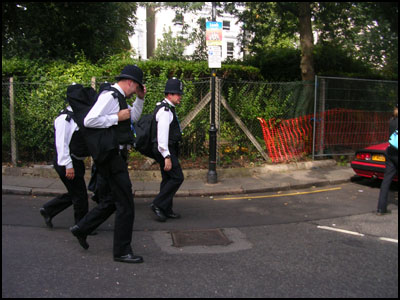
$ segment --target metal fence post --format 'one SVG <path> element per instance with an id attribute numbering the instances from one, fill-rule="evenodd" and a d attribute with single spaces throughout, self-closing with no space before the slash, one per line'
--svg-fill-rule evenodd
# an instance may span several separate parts
<path id="1" fill-rule="evenodd" d="M 326 81 L 325 79 L 321 79 L 321 104 L 319 116 L 320 116 L 320 140 L 318 153 L 319 155 L 323 155 L 324 150 L 325 132 L 325 120 L 326 116 L 325 112 L 326 98 Z"/>
<path id="2" fill-rule="evenodd" d="M 15 122 L 14 101 L 14 94 L 13 77 L 11 77 L 9 81 L 10 83 L 9 91 L 10 103 L 10 129 L 11 149 L 11 156 L 12 164 L 15 166 L 17 163 L 18 158 L 17 157 L 16 133 L 15 130 Z"/>
<path id="3" fill-rule="evenodd" d="M 217 183 L 216 160 L 216 155 L 217 129 L 215 125 L 215 98 L 216 86 L 215 88 L 216 82 L 216 75 L 213 71 L 211 81 L 211 122 L 209 132 L 209 170 L 207 176 L 207 183 L 213 184 Z"/>
<path id="4" fill-rule="evenodd" d="M 315 89 L 314 98 L 314 111 L 313 134 L 312 151 L 312 160 L 315 160 L 315 143 L 316 125 L 316 108 L 317 104 L 318 88 L 318 77 L 319 76 L 315 75 L 315 86 L 314 91 Z"/>

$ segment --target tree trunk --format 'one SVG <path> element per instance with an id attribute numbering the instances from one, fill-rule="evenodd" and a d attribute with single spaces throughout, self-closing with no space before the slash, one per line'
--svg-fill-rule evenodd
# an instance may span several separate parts
<path id="1" fill-rule="evenodd" d="M 315 76 L 313 62 L 313 36 L 311 22 L 311 13 L 310 2 L 298 2 L 299 14 L 299 30 L 300 34 L 301 58 L 301 64 L 300 64 L 302 79 L 304 81 L 313 81 Z"/>
<path id="2" fill-rule="evenodd" d="M 313 63 L 313 36 L 311 24 L 311 13 L 310 2 L 298 2 L 299 16 L 299 29 L 300 35 L 301 57 L 301 61 L 300 65 L 302 80 L 304 81 L 315 81 L 315 75 Z M 303 88 L 302 92 L 299 97 L 296 107 L 295 115 L 296 117 L 305 115 L 309 114 L 313 112 L 314 102 L 314 85 L 311 83 L 305 82 Z"/>

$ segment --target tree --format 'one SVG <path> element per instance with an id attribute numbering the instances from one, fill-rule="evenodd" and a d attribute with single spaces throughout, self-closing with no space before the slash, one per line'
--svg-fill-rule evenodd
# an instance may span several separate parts
<path id="1" fill-rule="evenodd" d="M 316 44 L 322 44 L 327 43 L 338 48 L 342 48 L 351 54 L 353 58 L 361 60 L 365 64 L 379 70 L 386 70 L 397 75 L 398 41 L 398 4 L 386 2 L 315 2 L 307 4 L 307 2 L 242 2 L 245 8 L 242 12 L 236 8 L 231 10 L 244 23 L 243 30 L 247 33 L 241 41 L 243 48 L 247 48 L 252 53 L 257 53 L 266 48 L 279 48 L 283 45 L 281 41 L 290 41 L 285 45 L 299 45 L 303 55 L 312 55 L 311 45 L 304 40 L 298 44 L 299 40 L 307 36 L 309 41 L 312 36 L 309 30 L 310 26 L 317 37 Z M 311 66 L 312 61 L 308 62 L 303 61 L 301 66 L 303 75 L 305 64 Z M 310 14 L 306 7 L 310 6 Z"/>
<path id="2" fill-rule="evenodd" d="M 394 2 L 319 2 L 314 7 L 314 14 L 320 21 L 313 22 L 315 30 L 318 34 L 318 43 L 330 43 L 343 48 L 351 52 L 353 56 L 368 65 L 377 69 L 381 69 L 388 65 L 393 59 L 397 60 L 398 46 L 398 4 Z"/>
<path id="3" fill-rule="evenodd" d="M 302 80 L 309 81 L 314 80 L 315 72 L 314 74 L 313 51 L 313 36 L 311 22 L 311 11 L 309 2 L 298 2 L 299 14 L 299 27 L 301 52 L 302 54 L 300 66 L 302 78 Z"/>
<path id="4" fill-rule="evenodd" d="M 308 2 L 301 2 L 297 3 L 291 2 L 245 2 L 245 9 L 241 11 L 236 8 L 230 11 L 236 14 L 243 23 L 243 31 L 248 33 L 243 35 L 241 42 L 243 48 L 249 49 L 250 53 L 255 53 L 262 51 L 266 48 L 295 47 L 298 42 L 298 36 L 300 36 L 301 61 L 300 65 L 302 80 L 314 80 L 313 51 L 313 36 L 311 22 L 311 4 Z"/>
<path id="5" fill-rule="evenodd" d="M 128 36 L 134 32 L 135 16 L 137 4 L 132 2 L 10 2 L 2 2 L 2 52 L 5 57 L 21 56 L 33 59 L 40 58 L 74 60 L 76 53 L 84 53 L 90 60 L 95 61 L 105 56 L 119 52 L 130 48 Z"/>
<path id="6" fill-rule="evenodd" d="M 167 60 L 175 60 L 190 59 L 194 61 L 198 61 L 207 60 L 208 57 L 207 48 L 205 44 L 206 18 L 198 18 L 197 23 L 198 27 L 189 31 L 189 26 L 184 21 L 184 14 L 187 12 L 195 12 L 200 10 L 205 6 L 205 2 L 148 2 L 143 5 L 153 7 L 153 9 L 158 10 L 164 8 L 172 8 L 175 12 L 175 18 L 173 19 L 173 23 L 182 25 L 181 31 L 174 38 L 171 33 L 163 33 L 163 40 L 158 42 L 155 58 L 160 59 L 165 56 Z M 196 43 L 196 48 L 193 54 L 189 57 L 184 57 L 183 54 L 186 46 L 193 44 L 191 43 Z M 176 44 L 180 42 L 180 46 Z"/>
<path id="7" fill-rule="evenodd" d="M 170 27 L 168 32 L 164 31 L 162 40 L 158 40 L 157 47 L 154 54 L 154 58 L 160 60 L 169 60 L 178 61 L 184 59 L 185 41 L 180 37 L 174 37 Z"/>

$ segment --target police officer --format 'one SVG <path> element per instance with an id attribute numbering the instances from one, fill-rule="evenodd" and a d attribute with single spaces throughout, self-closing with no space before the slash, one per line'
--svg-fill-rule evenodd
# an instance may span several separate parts
<path id="1" fill-rule="evenodd" d="M 85 168 L 83 160 L 90 155 L 82 137 L 78 126 L 73 119 L 73 109 L 69 106 L 60 113 L 54 122 L 55 134 L 55 155 L 53 164 L 55 169 L 68 192 L 53 199 L 43 205 L 38 212 L 43 216 L 45 223 L 49 228 L 53 228 L 52 218 L 73 204 L 75 224 L 84 217 L 88 210 L 88 197 L 84 178 Z"/>
<path id="2" fill-rule="evenodd" d="M 162 180 L 159 193 L 151 204 L 151 208 L 155 215 L 157 220 L 164 223 L 168 218 L 177 219 L 181 216 L 173 211 L 173 198 L 179 188 L 184 180 L 184 176 L 178 158 L 179 146 L 182 136 L 180 125 L 175 110 L 176 105 L 180 104 L 183 93 L 183 83 L 175 77 L 167 81 L 165 88 L 165 98 L 162 102 L 158 103 L 154 112 L 156 125 L 152 127 L 157 131 L 152 134 L 153 138 L 153 152 L 160 167 L 162 176 Z"/>
<path id="3" fill-rule="evenodd" d="M 95 161 L 99 173 L 106 183 L 101 185 L 104 190 L 99 192 L 104 195 L 112 195 L 108 197 L 101 197 L 99 204 L 74 226 L 70 230 L 85 250 L 89 247 L 85 237 L 107 219 L 112 213 L 116 212 L 115 218 L 113 251 L 114 261 L 130 263 L 142 263 L 144 258 L 133 254 L 131 244 L 134 219 L 135 214 L 132 187 L 126 162 L 128 150 L 133 142 L 133 134 L 130 127 L 131 122 L 135 122 L 139 119 L 142 112 L 146 89 L 143 83 L 143 71 L 135 65 L 128 65 L 122 70 L 121 74 L 116 77 L 117 83 L 112 86 L 112 90 L 106 90 L 100 94 L 97 101 L 85 118 L 84 123 L 85 127 L 94 128 L 113 128 L 118 141 L 117 145 L 107 145 L 106 149 L 111 147 L 107 154 L 105 159 Z M 130 98 L 134 94 L 138 95 L 132 107 L 127 105 L 126 98 Z"/>

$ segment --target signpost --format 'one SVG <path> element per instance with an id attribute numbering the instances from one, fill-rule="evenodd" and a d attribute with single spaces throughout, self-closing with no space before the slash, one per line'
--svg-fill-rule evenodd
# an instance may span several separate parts
<path id="1" fill-rule="evenodd" d="M 215 68 L 221 68 L 221 58 L 222 36 L 222 22 L 216 22 L 216 4 L 214 1 L 212 4 L 212 22 L 206 22 L 206 44 L 208 48 L 208 64 L 211 69 L 212 80 L 211 81 L 211 121 L 209 133 L 209 170 L 207 176 L 207 182 L 213 184 L 217 183 L 216 160 L 216 151 L 217 129 L 215 123 L 215 85 L 216 75 Z"/>
<path id="2" fill-rule="evenodd" d="M 208 65 L 210 69 L 221 68 L 221 59 L 222 55 L 221 51 L 222 43 L 222 22 L 217 22 L 213 21 L 211 22 L 206 22 L 206 44 L 208 51 Z"/>

